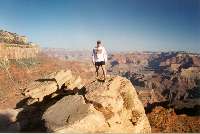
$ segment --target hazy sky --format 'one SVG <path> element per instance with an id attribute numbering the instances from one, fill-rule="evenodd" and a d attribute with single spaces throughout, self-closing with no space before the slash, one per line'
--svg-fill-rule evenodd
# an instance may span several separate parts
<path id="1" fill-rule="evenodd" d="M 30 40 L 39 44 L 43 47 L 47 47 L 77 49 L 91 49 L 99 38 L 101 40 L 108 50 L 149 50 L 153 51 L 162 50 L 185 50 L 189 51 L 200 52 L 200 0 L 0 0 L 0 28 L 13 32 L 28 36 Z"/>

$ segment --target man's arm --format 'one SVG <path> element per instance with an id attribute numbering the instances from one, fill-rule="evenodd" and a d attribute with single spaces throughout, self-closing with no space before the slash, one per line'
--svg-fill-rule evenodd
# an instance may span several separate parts
<path id="1" fill-rule="evenodd" d="M 107 53 L 104 47 L 103 49 L 103 53 L 105 64 L 107 61 Z"/>

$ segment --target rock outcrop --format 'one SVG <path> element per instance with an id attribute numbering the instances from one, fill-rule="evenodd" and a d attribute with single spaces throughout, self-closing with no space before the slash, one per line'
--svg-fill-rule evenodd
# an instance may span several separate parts
<path id="1" fill-rule="evenodd" d="M 26 45 L 30 42 L 28 42 L 28 38 L 25 36 L 21 36 L 15 33 L 10 32 L 2 30 L 0 30 L 0 42 L 3 42 L 11 44 L 21 44 Z"/>
<path id="2" fill-rule="evenodd" d="M 69 132 L 78 133 L 150 133 L 151 129 L 142 104 L 138 98 L 136 91 L 132 85 L 130 81 L 125 78 L 117 76 L 109 77 L 107 82 L 103 83 L 99 80 L 95 80 L 81 89 L 78 93 L 79 94 L 67 96 L 63 98 L 50 107 L 44 112 L 43 117 L 46 126 L 49 132 L 61 132 L 65 133 Z"/>
<path id="3" fill-rule="evenodd" d="M 175 112 L 177 111 L 171 108 L 167 109 L 160 106 L 157 107 L 155 107 L 151 113 L 147 115 L 150 123 L 152 125 L 152 129 L 154 129 L 158 132 L 169 133 L 198 133 L 199 131 L 200 120 L 199 116 L 188 116 L 185 114 L 180 115 Z M 195 110 L 194 112 L 196 112 Z"/>
<path id="4" fill-rule="evenodd" d="M 25 36 L 21 36 L 15 33 L 10 32 L 2 30 L 0 30 L 0 59 L 14 59 L 16 60 L 26 58 L 33 58 L 37 56 L 40 50 L 40 48 L 35 44 L 31 42 L 29 42 L 27 37 Z"/>
<path id="5" fill-rule="evenodd" d="M 41 102 L 45 96 L 50 95 L 54 93 L 62 88 L 68 90 L 74 90 L 75 88 L 80 89 L 82 86 L 82 80 L 80 77 L 74 76 L 73 75 L 71 71 L 72 70 L 66 70 L 68 71 L 62 70 L 55 72 L 48 75 L 41 79 L 39 79 L 30 84 L 27 89 L 26 88 L 23 94 L 27 97 L 31 98 L 31 101 L 28 103 L 31 104 L 37 101 Z"/>

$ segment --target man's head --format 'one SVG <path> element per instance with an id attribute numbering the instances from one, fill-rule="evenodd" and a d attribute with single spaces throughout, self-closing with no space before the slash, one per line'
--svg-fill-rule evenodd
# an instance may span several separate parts
<path id="1" fill-rule="evenodd" d="M 99 39 L 97 42 L 97 47 L 99 47 L 101 43 L 101 41 Z"/>

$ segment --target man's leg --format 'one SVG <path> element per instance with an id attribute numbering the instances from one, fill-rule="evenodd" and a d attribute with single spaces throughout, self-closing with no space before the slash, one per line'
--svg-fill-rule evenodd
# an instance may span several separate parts
<path id="1" fill-rule="evenodd" d="M 104 65 L 101 66 L 103 72 L 104 78 L 105 81 L 106 79 L 106 66 Z"/>
<path id="2" fill-rule="evenodd" d="M 96 77 L 98 77 L 99 73 L 98 74 L 99 68 L 99 66 L 95 66 L 96 70 Z"/>

